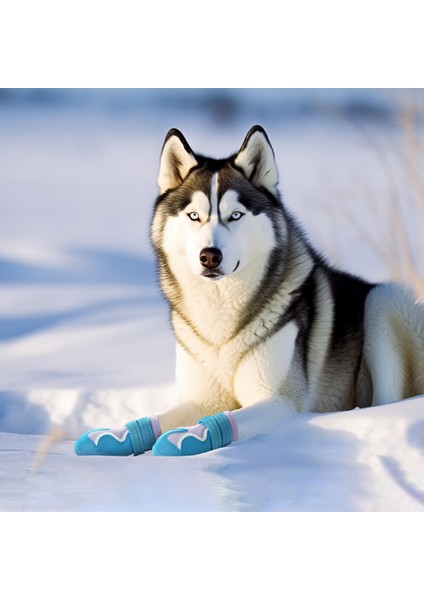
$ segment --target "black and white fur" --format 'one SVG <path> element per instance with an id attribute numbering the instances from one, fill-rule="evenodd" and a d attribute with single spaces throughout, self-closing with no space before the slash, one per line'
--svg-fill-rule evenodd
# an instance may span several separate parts
<path id="1" fill-rule="evenodd" d="M 238 153 L 220 161 L 194 153 L 181 133 L 173 128 L 166 137 L 161 154 L 158 182 L 160 194 L 156 201 L 151 231 L 162 291 L 170 306 L 171 320 L 177 347 L 177 383 L 180 395 L 180 406 L 159 417 L 163 432 L 175 427 L 194 425 L 200 417 L 234 409 L 241 440 L 269 431 L 283 419 L 298 412 L 336 411 L 386 403 L 424 393 L 424 309 L 410 294 L 394 284 L 375 285 L 333 268 L 315 251 L 281 200 L 277 187 L 279 179 L 273 150 L 263 127 L 255 126 L 250 129 Z"/>

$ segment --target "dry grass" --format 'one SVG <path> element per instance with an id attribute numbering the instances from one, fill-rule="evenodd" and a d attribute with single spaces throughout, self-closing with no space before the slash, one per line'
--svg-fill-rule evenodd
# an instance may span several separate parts
<path id="1" fill-rule="evenodd" d="M 405 283 L 412 287 L 420 298 L 424 298 L 424 90 L 404 90 L 408 97 L 402 103 L 398 102 L 399 94 L 393 98 L 394 116 L 392 124 L 393 134 L 387 139 L 382 140 L 366 126 L 357 120 L 342 113 L 337 114 L 349 121 L 361 135 L 366 146 L 376 157 L 384 174 L 387 192 L 384 200 L 385 218 L 378 223 L 373 223 L 372 233 L 363 221 L 346 201 L 346 197 L 337 202 L 338 213 L 378 258 L 386 268 L 390 278 L 394 281 Z M 412 219 L 416 233 L 412 234 L 410 225 Z M 372 192 L 368 190 L 368 196 L 372 196 Z"/>

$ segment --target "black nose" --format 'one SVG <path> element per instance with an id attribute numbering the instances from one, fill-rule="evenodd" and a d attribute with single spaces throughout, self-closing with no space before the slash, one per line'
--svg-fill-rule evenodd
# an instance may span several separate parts
<path id="1" fill-rule="evenodd" d="M 218 267 L 222 261 L 223 257 L 222 253 L 219 249 L 212 247 L 208 248 L 205 248 L 201 250 L 199 258 L 201 263 L 203 267 L 211 269 Z"/>

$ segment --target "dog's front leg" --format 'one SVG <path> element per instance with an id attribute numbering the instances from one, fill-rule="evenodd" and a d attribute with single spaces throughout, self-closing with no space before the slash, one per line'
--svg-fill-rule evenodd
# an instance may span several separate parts
<path id="1" fill-rule="evenodd" d="M 176 456 L 198 454 L 228 445 L 236 440 L 247 440 L 261 433 L 268 433 L 284 420 L 297 412 L 296 404 L 288 398 L 275 394 L 267 399 L 236 410 L 217 413 L 212 405 L 187 402 L 157 417 L 153 416 L 135 420 L 118 429 L 95 429 L 84 434 L 75 444 L 75 452 L 80 455 L 114 455 L 127 456 L 132 454 L 137 455 L 151 450 L 154 455 L 165 456 L 172 455 Z"/>
<path id="2" fill-rule="evenodd" d="M 162 433 L 170 430 L 174 431 L 179 428 L 184 427 L 184 432 L 188 430 L 185 428 L 194 425 L 205 415 L 213 415 L 218 412 L 215 402 L 204 401 L 200 403 L 192 401 L 186 401 L 158 416 L 151 416 L 138 419 L 127 423 L 123 426 L 118 428 L 103 428 L 90 430 L 84 434 L 76 441 L 74 447 L 77 455 L 106 455 L 121 456 L 138 455 L 151 450 L 155 443 Z"/>
<path id="3" fill-rule="evenodd" d="M 280 330 L 265 342 L 252 349 L 239 363 L 233 378 L 233 393 L 235 402 L 243 408 L 221 412 L 216 411 L 207 413 L 209 416 L 201 418 L 197 425 L 169 431 L 162 435 L 155 444 L 152 451 L 154 455 L 185 455 L 202 453 L 227 445 L 236 440 L 246 440 L 262 433 L 267 433 L 285 419 L 295 414 L 303 408 L 299 399 L 295 400 L 280 394 L 293 363 L 294 349 L 297 332 L 297 326 L 293 323 Z"/>
<path id="4" fill-rule="evenodd" d="M 270 397 L 270 398 L 232 412 L 232 414 L 237 424 L 238 434 L 238 439 L 242 441 L 250 439 L 262 433 L 269 433 L 275 429 L 281 422 L 297 413 L 298 409 L 295 403 L 292 399 L 278 395 Z"/>
<path id="5" fill-rule="evenodd" d="M 166 432 L 175 428 L 195 425 L 199 420 L 203 416 L 217 412 L 212 405 L 205 403 L 199 403 L 192 401 L 187 401 L 157 416 L 160 425 L 161 431 Z"/>
<path id="6" fill-rule="evenodd" d="M 179 456 L 199 454 L 228 445 L 234 441 L 242 441 L 250 439 L 261 433 L 269 433 L 283 421 L 298 412 L 295 403 L 290 399 L 279 395 L 275 395 L 250 406 L 232 411 L 226 411 L 199 419 L 197 425 L 182 427 L 168 431 L 159 438 L 153 447 L 152 454 L 162 456 Z"/>

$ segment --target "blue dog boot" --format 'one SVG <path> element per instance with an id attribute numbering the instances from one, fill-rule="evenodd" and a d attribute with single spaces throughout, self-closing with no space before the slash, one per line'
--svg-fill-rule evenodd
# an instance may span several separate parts
<path id="1" fill-rule="evenodd" d="M 138 455 L 150 450 L 161 432 L 156 417 L 145 417 L 128 423 L 122 429 L 110 429 L 106 428 L 94 429 L 86 433 L 77 440 L 74 445 L 76 455 L 128 456 L 133 454 Z"/>
<path id="2" fill-rule="evenodd" d="M 184 456 L 200 454 L 218 448 L 223 447 L 238 439 L 237 425 L 233 416 L 227 411 L 214 416 L 201 418 L 196 426 L 175 429 L 167 432 L 159 437 L 152 449 L 152 454 L 156 456 Z"/>
<path id="3" fill-rule="evenodd" d="M 85 455 L 127 456 L 134 453 L 133 447 L 128 429 L 125 427 L 121 429 L 111 429 L 103 428 L 90 430 L 82 436 L 75 442 L 74 447 L 75 453 L 80 456 Z"/>
<path id="4" fill-rule="evenodd" d="M 161 432 L 160 426 L 157 417 L 147 417 L 132 421 L 126 424 L 133 447 L 135 456 L 142 454 L 147 451 L 151 450 Z"/>

